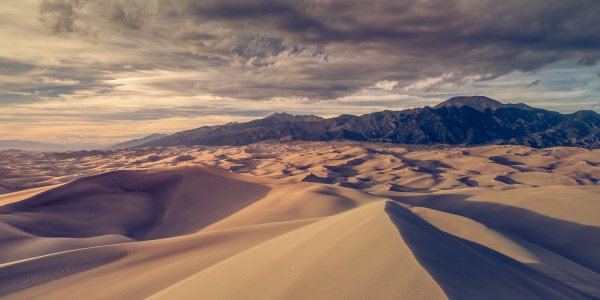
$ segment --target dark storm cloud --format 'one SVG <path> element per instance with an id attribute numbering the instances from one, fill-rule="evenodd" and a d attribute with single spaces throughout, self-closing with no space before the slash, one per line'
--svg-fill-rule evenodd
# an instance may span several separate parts
<path id="1" fill-rule="evenodd" d="M 530 72 L 550 63 L 565 59 L 574 58 L 584 65 L 594 64 L 600 54 L 600 26 L 596 19 L 600 12 L 600 2 L 588 0 L 574 2 L 554 0 L 532 2 L 516 1 L 476 1 L 472 0 L 430 1 L 279 1 L 258 0 L 241 1 L 222 0 L 218 1 L 175 1 L 166 3 L 168 14 L 193 20 L 200 26 L 204 24 L 227 30 L 224 37 L 229 33 L 260 33 L 277 41 L 313 49 L 327 49 L 327 58 L 338 58 L 325 66 L 308 64 L 288 66 L 288 76 L 297 75 L 303 82 L 279 83 L 276 87 L 264 82 L 256 82 L 250 85 L 239 83 L 246 90 L 265 90 L 267 93 L 248 94 L 252 98 L 264 97 L 268 94 L 315 97 L 320 98 L 339 97 L 373 84 L 380 80 L 399 80 L 402 87 L 415 80 L 438 76 L 449 72 L 453 73 L 449 80 L 459 82 L 468 76 L 479 76 L 479 80 L 489 80 L 516 70 Z M 251 51 L 241 55 L 247 57 L 262 55 Z M 355 73 L 360 73 L 359 78 L 349 79 Z M 356 55 L 357 60 L 344 60 Z M 240 55 L 235 49 L 232 54 Z M 212 91 L 222 93 L 221 89 Z"/>
<path id="2" fill-rule="evenodd" d="M 517 0 L 509 1 L 473 0 L 427 1 L 318 1 L 218 0 L 208 1 L 167 1 L 172 13 L 174 7 L 180 6 L 182 14 L 195 17 L 201 22 L 216 21 L 233 24 L 244 24 L 293 34 L 297 38 L 324 43 L 339 41 L 358 43 L 372 41 L 399 43 L 410 41 L 425 45 L 437 45 L 449 43 L 453 46 L 461 42 L 484 45 L 489 43 L 528 46 L 544 49 L 555 48 L 597 49 L 600 44 L 599 39 L 589 39 L 590 35 L 597 36 L 599 28 L 596 20 L 600 4 L 593 0 L 584 0 L 575 2 L 558 0 L 538 1 L 534 3 Z"/>
<path id="3" fill-rule="evenodd" d="M 196 17 L 201 21 L 218 21 L 233 22 L 240 21 L 254 23 L 259 23 L 266 22 L 285 30 L 293 32 L 299 32 L 309 30 L 325 30 L 324 25 L 307 11 L 309 8 L 307 3 L 290 1 L 210 1 L 185 1 L 181 2 L 175 1 L 177 3 L 184 3 L 183 10 L 189 16 Z"/>
<path id="4" fill-rule="evenodd" d="M 342 0 L 321 1 L 315 0 L 219 0 L 93 1 L 57 0 L 44 0 L 40 6 L 40 20 L 54 32 L 76 32 L 79 15 L 87 8 L 86 27 L 103 20 L 139 31 L 139 36 L 180 45 L 194 57 L 230 62 L 213 73 L 211 78 L 198 78 L 194 86 L 197 92 L 250 99 L 266 99 L 274 97 L 306 97 L 312 99 L 333 99 L 345 96 L 384 80 L 398 81 L 397 88 L 401 89 L 421 80 L 443 76 L 443 81 L 459 84 L 469 81 L 490 80 L 514 71 L 534 72 L 551 63 L 570 59 L 584 66 L 594 65 L 600 57 L 600 1 L 590 0 L 569 1 L 559 0 L 527 1 L 457 0 L 440 1 L 426 0 L 376 0 L 372 1 Z M 147 57 L 148 61 L 160 63 L 183 56 L 163 53 Z M 181 64 L 196 65 L 193 57 L 187 56 Z M 146 54 L 154 49 L 143 49 Z M 98 25 L 99 30 L 108 30 Z"/>

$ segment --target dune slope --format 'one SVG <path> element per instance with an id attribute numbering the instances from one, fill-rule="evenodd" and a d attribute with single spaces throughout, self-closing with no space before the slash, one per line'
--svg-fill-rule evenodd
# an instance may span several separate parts
<path id="1" fill-rule="evenodd" d="M 526 185 L 482 186 L 407 192 L 384 189 L 365 192 L 338 185 L 241 175 L 198 164 L 174 167 L 118 171 L 82 178 L 63 185 L 2 195 L 0 203 L 0 297 L 11 299 L 120 298 L 188 299 L 484 299 L 600 299 L 600 265 L 597 254 L 600 250 L 599 187 L 594 184 L 575 185 L 559 180 L 539 187 Z M 348 147 L 329 152 L 330 168 L 337 174 L 358 178 L 362 175 L 377 176 L 382 183 L 391 168 L 399 172 L 410 170 L 410 180 L 430 180 L 412 173 L 440 176 L 436 169 L 457 173 L 466 158 L 459 152 L 413 152 L 398 154 Z M 581 156 L 573 151 L 512 148 L 510 155 L 501 147 L 471 148 L 475 157 L 493 157 L 504 166 L 540 166 L 562 162 L 566 171 L 571 167 L 561 157 Z M 532 170 L 510 178 L 548 183 Z M 302 164 L 312 160 L 299 154 L 286 157 L 286 163 Z M 564 171 L 561 176 L 574 178 L 582 173 Z M 534 153 L 552 153 L 552 159 Z M 398 159 L 410 166 L 398 168 Z"/>

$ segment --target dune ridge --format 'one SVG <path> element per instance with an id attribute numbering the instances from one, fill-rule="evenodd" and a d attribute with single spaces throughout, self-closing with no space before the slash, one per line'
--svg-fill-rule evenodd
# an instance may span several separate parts
<path id="1" fill-rule="evenodd" d="M 14 150 L 0 151 L 0 194 L 38 187 L 66 183 L 78 178 L 119 170 L 148 170 L 165 167 L 206 165 L 238 173 L 293 182 L 315 182 L 338 185 L 370 192 L 447 190 L 468 187 L 511 189 L 551 185 L 570 186 L 598 185 L 600 181 L 600 149 L 588 149 L 569 147 L 560 147 L 537 149 L 521 146 L 507 145 L 468 147 L 431 147 L 377 143 L 341 142 L 293 142 L 287 143 L 265 142 L 240 147 L 224 146 L 218 147 L 200 146 L 190 147 L 142 148 L 100 151 L 86 151 L 59 153 L 18 151 Z"/>
<path id="2" fill-rule="evenodd" d="M 600 299 L 600 262 L 597 255 L 600 245 L 600 203 L 595 162 L 600 160 L 596 151 L 573 148 L 534 149 L 514 146 L 436 149 L 375 148 L 383 145 L 315 144 L 285 145 L 265 153 L 258 151 L 269 144 L 232 148 L 209 148 L 206 159 L 195 158 L 171 165 L 158 161 L 151 167 L 112 171 L 73 180 L 68 183 L 0 195 L 0 297 L 10 299 L 120 298 L 183 299 L 483 299 Z M 526 183 L 510 184 L 492 179 L 492 175 L 518 179 Z M 390 188 L 403 180 L 413 184 L 411 189 Z M 468 176 L 465 180 L 452 184 L 454 176 Z M 305 171 L 314 174 L 306 181 Z M 317 179 L 327 178 L 329 185 Z M 199 149 L 180 150 L 190 153 Z"/>

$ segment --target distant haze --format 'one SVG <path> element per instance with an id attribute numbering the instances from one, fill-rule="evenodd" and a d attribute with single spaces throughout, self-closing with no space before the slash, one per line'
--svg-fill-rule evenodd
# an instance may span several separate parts
<path id="1" fill-rule="evenodd" d="M 107 147 L 99 144 L 71 144 L 73 143 L 60 144 L 46 143 L 33 141 L 19 140 L 0 140 L 0 150 L 14 149 L 18 150 L 41 151 L 59 151 L 82 150 L 86 150 L 101 149 Z"/>

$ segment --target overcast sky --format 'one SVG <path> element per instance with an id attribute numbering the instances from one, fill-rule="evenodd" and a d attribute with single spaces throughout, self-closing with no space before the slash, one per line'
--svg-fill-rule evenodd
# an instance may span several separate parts
<path id="1" fill-rule="evenodd" d="M 344 113 L 361 114 L 387 109 L 397 110 L 435 104 L 456 95 L 486 95 L 503 102 L 523 102 L 533 106 L 569 113 L 581 109 L 600 110 L 600 0 L 390 0 L 386 1 L 316 0 L 267 1 L 261 0 L 1 0 L 0 5 L 0 139 L 24 139 L 54 142 L 116 142 L 156 132 L 164 133 L 233 121 L 244 121 L 278 112 L 334 116 Z"/>

